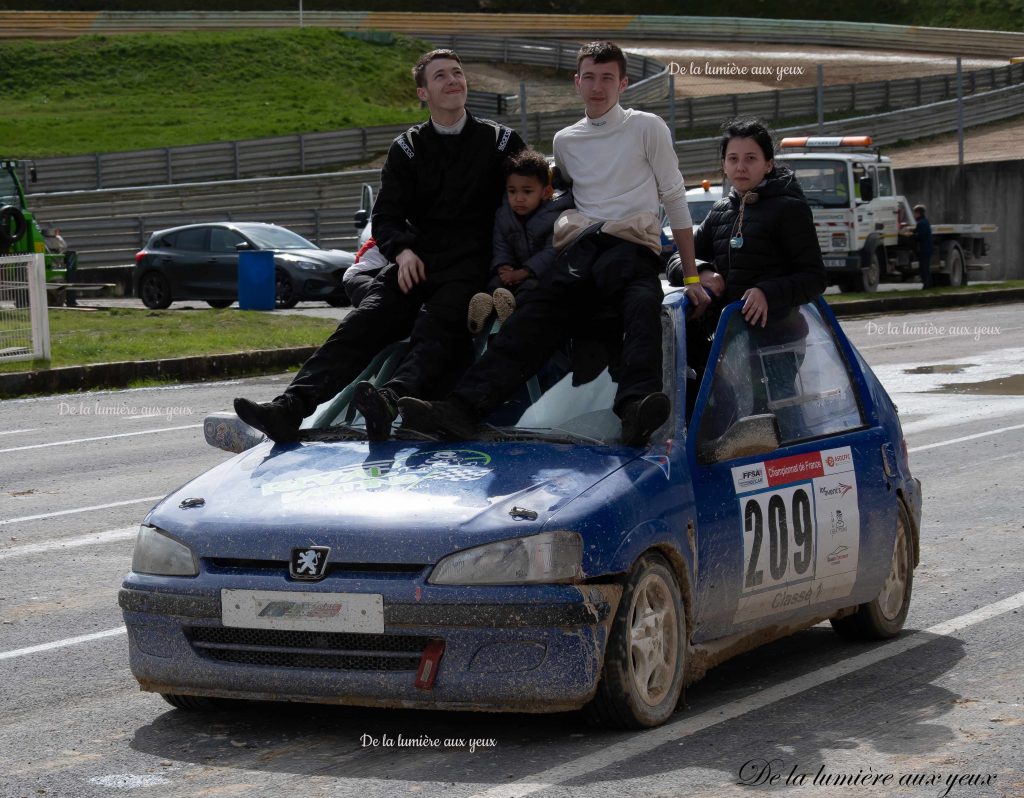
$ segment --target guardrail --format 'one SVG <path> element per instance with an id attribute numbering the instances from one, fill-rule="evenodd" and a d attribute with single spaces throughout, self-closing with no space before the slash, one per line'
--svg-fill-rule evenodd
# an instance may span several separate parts
<path id="1" fill-rule="evenodd" d="M 707 42 L 738 41 L 831 45 L 864 48 L 1003 57 L 1024 56 L 1024 33 L 833 21 L 696 16 L 455 13 L 337 11 L 306 11 L 302 17 L 303 25 L 358 31 L 387 31 L 445 36 L 454 29 L 465 35 L 528 35 L 533 38 L 590 39 L 601 37 L 622 38 L 671 38 L 683 36 L 690 40 Z M 298 11 L 208 12 L 60 12 L 0 11 L 0 38 L 57 38 L 84 35 L 176 30 L 296 27 L 300 21 Z"/>
<path id="2" fill-rule="evenodd" d="M 236 180 L 250 177 L 331 170 L 347 164 L 364 162 L 384 151 L 407 124 L 128 152 L 37 159 L 39 182 L 28 182 L 28 159 L 22 163 L 26 173 L 23 183 L 32 193 L 216 180 Z M 653 72 L 652 59 L 629 59 L 639 81 L 625 102 L 668 118 L 675 116 L 678 131 L 712 127 L 741 113 L 773 120 L 816 116 L 816 87 L 675 100 L 674 115 L 670 100 L 653 101 L 651 97 L 664 97 L 660 82 L 668 83 L 668 74 L 661 63 L 662 72 L 643 78 L 644 72 Z M 934 76 L 824 87 L 823 98 L 825 114 L 883 111 L 894 107 L 917 106 L 956 97 L 956 75 Z M 436 43 L 456 45 L 466 59 L 505 56 L 529 58 L 538 64 L 576 63 L 574 45 L 545 43 L 528 45 L 504 40 L 475 44 L 453 37 Z M 971 93 L 1024 83 L 1024 62 L 1003 67 L 978 69 L 963 74 L 964 92 Z M 527 114 L 523 132 L 536 147 L 550 141 L 556 131 L 578 120 L 581 111 L 573 110 Z M 506 123 L 521 128 L 520 116 L 506 117 Z M 1006 107 L 1004 117 L 1021 113 L 1021 108 Z"/>
<path id="3" fill-rule="evenodd" d="M 128 264 L 154 230 L 187 223 L 216 220 L 263 221 L 285 225 L 325 247 L 353 248 L 357 236 L 352 221 L 363 183 L 379 186 L 379 170 L 361 170 L 326 174 L 97 191 L 57 193 L 35 197 L 36 215 L 49 220 L 61 219 L 60 227 L 65 238 L 73 243 L 82 266 Z M 870 135 L 880 147 L 913 137 L 929 136 L 957 129 L 957 100 L 948 100 L 893 112 L 829 121 L 824 127 L 826 133 L 852 132 Z M 1024 83 L 965 97 L 964 112 L 969 125 L 986 123 L 1004 117 L 1006 107 L 1024 106 Z M 676 142 L 682 171 L 692 182 L 719 174 L 717 136 Z M 812 132 L 816 124 L 779 128 L 780 135 Z"/>

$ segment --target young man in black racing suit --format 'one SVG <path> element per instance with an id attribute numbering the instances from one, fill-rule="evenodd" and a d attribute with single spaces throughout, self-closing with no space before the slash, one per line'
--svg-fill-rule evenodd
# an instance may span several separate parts
<path id="1" fill-rule="evenodd" d="M 468 361 L 469 336 L 465 322 L 468 301 L 487 281 L 491 256 L 493 219 L 504 193 L 503 161 L 525 146 L 514 130 L 471 116 L 466 110 L 467 82 L 457 53 L 442 49 L 424 54 L 413 70 L 418 96 L 429 107 L 430 119 L 394 139 L 381 174 L 381 188 L 372 212 L 373 231 L 380 251 L 393 265 L 383 269 L 363 301 L 342 320 L 333 334 L 302 367 L 284 393 L 267 404 L 236 398 L 234 405 L 239 418 L 281 444 L 296 441 L 301 420 L 351 382 L 384 347 L 410 335 L 409 350 L 394 376 L 382 387 L 359 383 L 352 402 L 366 419 L 368 438 L 381 441 L 389 436 L 399 397 L 427 395 L 442 382 L 461 357 Z"/>

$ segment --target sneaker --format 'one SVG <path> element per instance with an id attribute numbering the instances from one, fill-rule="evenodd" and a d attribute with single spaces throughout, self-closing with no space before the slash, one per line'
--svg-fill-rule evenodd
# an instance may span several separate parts
<path id="1" fill-rule="evenodd" d="M 353 406 L 362 414 L 365 420 L 368 439 L 372 441 L 384 441 L 390 437 L 392 424 L 398 414 L 398 397 L 390 388 L 377 389 L 371 382 L 363 381 L 355 386 L 352 402 Z"/>
<path id="2" fill-rule="evenodd" d="M 497 288 L 493 294 L 493 306 L 499 322 L 503 325 L 512 314 L 516 307 L 516 301 L 514 295 L 508 289 L 502 288 Z"/>
<path id="3" fill-rule="evenodd" d="M 469 414 L 451 401 L 441 401 L 429 402 L 411 397 L 401 397 L 397 403 L 403 419 L 403 426 L 421 432 L 440 435 L 445 440 L 474 440 L 477 436 L 478 424 Z"/>
<path id="4" fill-rule="evenodd" d="M 639 447 L 646 446 L 652 433 L 658 429 L 668 418 L 670 411 L 670 401 L 667 395 L 661 392 L 656 392 L 639 399 L 634 399 L 624 406 L 621 414 L 622 430 L 621 442 L 626 446 Z"/>
<path id="5" fill-rule="evenodd" d="M 491 296 L 485 293 L 477 293 L 471 299 L 468 306 L 467 325 L 470 332 L 475 335 L 480 333 L 491 316 L 495 308 Z"/>
<path id="6" fill-rule="evenodd" d="M 278 443 L 292 443 L 298 440 L 299 427 L 302 419 L 283 401 L 277 400 L 267 403 L 258 403 L 242 398 L 235 398 L 234 408 L 237 415 L 243 422 L 262 432 L 269 438 Z"/>

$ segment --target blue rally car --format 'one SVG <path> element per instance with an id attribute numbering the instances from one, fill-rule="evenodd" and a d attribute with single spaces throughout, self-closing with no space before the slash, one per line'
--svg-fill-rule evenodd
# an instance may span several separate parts
<path id="1" fill-rule="evenodd" d="M 238 454 L 163 499 L 144 519 L 119 599 L 129 632 L 130 668 L 142 687 L 185 709 L 214 705 L 210 698 L 261 699 L 374 706 L 543 712 L 583 708 L 603 725 L 638 728 L 666 722 L 679 703 L 684 687 L 730 656 L 827 619 L 842 636 L 880 639 L 898 635 L 906 618 L 919 551 L 921 485 L 912 477 L 896 407 L 822 301 L 806 305 L 765 329 L 749 327 L 733 304 L 722 311 L 706 363 L 688 363 L 684 297 L 670 292 L 663 305 L 665 386 L 674 410 L 646 450 L 623 446 L 612 406 L 614 383 L 608 373 L 575 387 L 565 357 L 557 356 L 482 428 L 477 441 L 440 442 L 398 427 L 388 442 L 367 443 L 360 418 L 349 406 L 350 387 L 319 409 L 297 445 L 272 445 L 228 413 L 206 419 L 207 440 Z M 384 380 L 403 353 L 399 344 L 381 354 L 364 375 Z"/>

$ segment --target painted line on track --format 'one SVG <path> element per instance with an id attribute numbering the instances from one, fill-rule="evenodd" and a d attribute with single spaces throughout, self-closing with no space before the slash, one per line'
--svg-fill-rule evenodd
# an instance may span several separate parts
<path id="1" fill-rule="evenodd" d="M 542 791 L 588 775 L 634 757 L 647 754 L 663 745 L 677 741 L 717 725 L 771 705 L 906 652 L 931 642 L 938 636 L 949 636 L 973 626 L 1024 606 L 1024 591 L 1003 600 L 884 644 L 875 649 L 760 691 L 756 694 L 649 731 L 637 733 L 624 740 L 618 740 L 606 748 L 512 782 L 473 794 L 470 798 L 517 798 Z"/>
<path id="2" fill-rule="evenodd" d="M 0 435 L 8 435 L 24 433 L 33 432 L 38 431 L 38 428 L 32 428 L 28 429 L 19 429 L 3 431 L 0 431 Z"/>
<path id="3" fill-rule="evenodd" d="M 908 453 L 918 452 L 977 439 L 1020 429 L 1024 429 L 1024 424 L 1020 424 L 989 431 L 970 435 L 916 447 L 908 448 Z"/>
<path id="4" fill-rule="evenodd" d="M 117 636 L 126 632 L 126 626 L 116 628 L 79 636 L 6 652 L 0 652 L 0 661 L 49 651 L 101 639 Z"/>
<path id="5" fill-rule="evenodd" d="M 0 453 L 5 453 L 76 444 L 135 436 L 190 429 L 201 428 L 204 424 L 193 424 L 183 426 L 164 428 L 94 437 L 61 441 L 1 449 Z"/>
<path id="6" fill-rule="evenodd" d="M 58 553 L 63 550 L 91 545 L 98 545 L 131 539 L 138 533 L 139 525 L 118 528 L 67 539 L 20 545 L 0 550 L 0 561 L 16 557 L 44 553 Z"/>
<path id="7" fill-rule="evenodd" d="M 0 526 L 16 523 L 45 519 L 86 512 L 107 509 L 139 503 L 145 502 L 156 501 L 163 498 L 163 494 L 159 496 L 145 497 L 100 505 L 88 506 L 42 514 L 0 520 Z"/>

